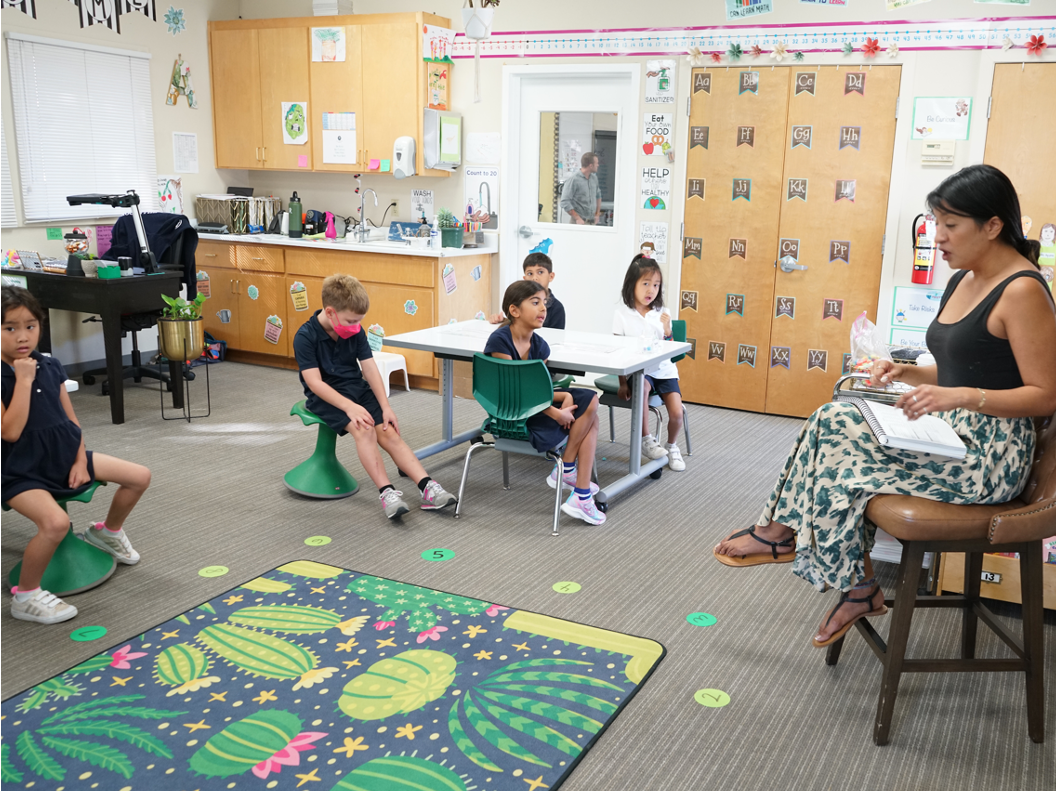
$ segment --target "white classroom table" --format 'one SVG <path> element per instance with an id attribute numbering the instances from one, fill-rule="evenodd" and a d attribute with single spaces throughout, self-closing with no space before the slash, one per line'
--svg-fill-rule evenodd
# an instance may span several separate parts
<path id="1" fill-rule="evenodd" d="M 643 396 L 644 372 L 655 368 L 662 362 L 692 350 L 687 342 L 665 341 L 656 343 L 651 351 L 645 352 L 640 338 L 544 328 L 537 331 L 550 346 L 549 369 L 560 372 L 582 374 L 587 371 L 629 377 L 632 393 L 632 412 L 629 448 L 630 458 L 627 475 L 603 487 L 596 495 L 596 501 L 606 509 L 607 501 L 665 466 L 667 459 L 641 461 L 641 429 L 645 407 Z M 442 361 L 441 383 L 443 440 L 415 451 L 417 458 L 422 459 L 468 441 L 481 434 L 479 428 L 454 436 L 453 429 L 454 379 L 453 361 L 472 361 L 474 354 L 483 352 L 487 339 L 497 326 L 481 320 L 470 320 L 391 336 L 383 339 L 386 346 L 431 352 Z"/>

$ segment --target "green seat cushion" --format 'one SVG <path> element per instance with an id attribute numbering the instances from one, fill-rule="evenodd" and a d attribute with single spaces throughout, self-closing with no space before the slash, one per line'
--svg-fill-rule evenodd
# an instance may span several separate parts
<path id="1" fill-rule="evenodd" d="M 573 375 L 566 375 L 559 378 L 555 378 L 553 382 L 553 387 L 565 389 L 570 388 L 574 381 Z"/>
<path id="2" fill-rule="evenodd" d="M 614 394 L 618 393 L 619 389 L 619 378 L 615 375 L 606 375 L 595 379 L 595 387 L 604 392 Z"/>
<path id="3" fill-rule="evenodd" d="M 320 424 L 324 424 L 323 420 L 312 412 L 306 407 L 306 401 L 302 400 L 294 405 L 289 414 L 298 416 L 306 426 Z"/>
<path id="4" fill-rule="evenodd" d="M 105 486 L 107 482 L 93 481 L 91 485 L 83 492 L 70 498 L 60 499 L 56 501 L 59 505 L 64 507 L 67 502 L 81 502 L 86 503 L 91 501 L 96 489 L 100 486 Z M 11 509 L 6 502 L 2 506 L 3 511 L 8 511 Z"/>

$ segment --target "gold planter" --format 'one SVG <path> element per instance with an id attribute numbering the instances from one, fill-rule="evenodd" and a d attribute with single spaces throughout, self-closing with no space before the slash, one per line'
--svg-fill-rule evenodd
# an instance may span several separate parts
<path id="1" fill-rule="evenodd" d="M 204 348 L 204 327 L 202 318 L 194 320 L 160 318 L 158 323 L 159 333 L 159 348 L 163 355 L 170 360 L 182 361 L 193 361 L 200 356 Z"/>

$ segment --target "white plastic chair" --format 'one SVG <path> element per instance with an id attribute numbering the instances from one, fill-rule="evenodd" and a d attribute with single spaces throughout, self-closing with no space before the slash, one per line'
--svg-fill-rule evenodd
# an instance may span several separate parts
<path id="1" fill-rule="evenodd" d="M 390 384 L 389 380 L 391 372 L 402 370 L 403 372 L 405 384 L 405 390 L 410 391 L 406 360 L 404 356 L 400 354 L 382 351 L 377 352 L 373 352 L 373 357 L 378 367 L 385 385 L 386 397 L 390 392 Z"/>

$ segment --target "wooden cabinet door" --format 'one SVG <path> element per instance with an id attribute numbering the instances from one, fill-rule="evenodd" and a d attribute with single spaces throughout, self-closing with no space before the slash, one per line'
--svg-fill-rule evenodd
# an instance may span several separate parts
<path id="1" fill-rule="evenodd" d="M 1056 124 L 1056 63 L 1009 63 L 995 65 L 991 97 L 991 106 L 987 129 L 984 162 L 1000 169 L 1011 179 L 1019 198 L 1026 237 L 1042 242 L 1039 262 L 1042 273 L 1052 290 L 1056 276 L 1056 193 L 1047 177 L 1056 170 L 1056 152 L 1052 132 Z M 1030 121 L 1025 124 L 1024 111 L 1029 107 Z"/>
<path id="2" fill-rule="evenodd" d="M 362 323 L 368 327 L 376 323 L 382 327 L 386 336 L 434 327 L 437 323 L 434 307 L 434 290 L 430 288 L 420 288 L 377 283 L 363 282 L 371 302 L 371 308 Z M 427 377 L 436 377 L 432 353 L 412 350 L 391 348 L 389 351 L 404 355 L 408 365 L 408 373 Z M 414 306 L 408 305 L 413 300 Z"/>
<path id="3" fill-rule="evenodd" d="M 347 172 L 359 172 L 364 169 L 359 153 L 363 147 L 365 123 L 363 108 L 363 84 L 361 68 L 361 39 L 363 28 L 359 26 L 345 26 L 346 60 L 338 62 L 310 62 L 311 95 L 309 105 L 313 118 L 309 126 L 313 147 L 312 168 L 318 171 Z M 349 146 L 350 150 L 356 153 L 356 164 L 324 163 L 322 116 L 325 113 L 355 113 L 355 143 Z"/>
<path id="4" fill-rule="evenodd" d="M 285 276 L 257 273 L 239 273 L 238 318 L 241 350 L 284 356 L 288 353 L 287 333 L 289 329 L 286 325 L 287 315 L 285 295 Z M 277 317 L 281 324 L 281 332 L 276 336 L 269 326 L 271 317 Z"/>
<path id="5" fill-rule="evenodd" d="M 754 411 L 764 411 L 767 374 L 765 359 L 768 348 L 773 304 L 778 213 L 783 194 L 781 177 L 790 78 L 787 69 L 745 69 L 693 70 L 685 213 L 685 235 L 682 252 L 681 290 L 695 293 L 695 310 L 682 309 L 679 316 L 687 321 L 687 335 L 698 343 L 695 359 L 685 358 L 679 365 L 683 394 L 688 401 Z"/>
<path id="6" fill-rule="evenodd" d="M 362 26 L 361 50 L 363 101 L 365 120 L 361 146 L 365 159 L 391 159 L 395 140 L 402 136 L 416 136 L 423 107 L 419 101 L 418 79 L 423 71 L 422 62 L 418 56 L 418 42 L 421 34 L 415 22 Z"/>
<path id="7" fill-rule="evenodd" d="M 203 308 L 203 329 L 218 339 L 226 341 L 229 349 L 240 349 L 239 316 L 239 300 L 237 293 L 238 271 L 228 268 L 218 268 L 198 265 L 199 272 L 205 272 L 208 277 L 209 287 L 209 296 Z"/>
<path id="8" fill-rule="evenodd" d="M 293 340 L 295 335 L 302 325 L 313 317 L 314 313 L 322 307 L 321 300 L 321 291 L 323 278 L 287 275 L 285 281 L 285 294 L 288 322 L 288 326 L 284 331 L 288 357 L 294 358 Z M 306 309 L 298 310 L 292 295 L 296 283 L 298 292 L 303 285 L 307 305 Z"/>
<path id="9" fill-rule="evenodd" d="M 784 145 L 784 168 L 780 206 L 779 242 L 785 249 L 772 248 L 775 259 L 798 247 L 797 263 L 808 268 L 786 272 L 777 267 L 772 330 L 768 347 L 759 349 L 760 363 L 767 370 L 766 413 L 805 417 L 831 398 L 833 387 L 842 370 L 843 356 L 850 351 L 850 325 L 863 310 L 875 324 L 876 320 L 901 67 L 893 64 L 860 70 L 813 67 L 800 72 L 814 75 L 815 92 L 796 91 L 797 70 L 792 69 L 793 84 L 788 106 L 789 138 Z M 810 146 L 798 144 L 791 131 L 810 129 Z"/>
<path id="10" fill-rule="evenodd" d="M 308 27 L 262 29 L 257 31 L 259 39 L 259 65 L 264 167 L 270 169 L 295 170 L 301 167 L 308 168 L 312 160 L 312 127 L 321 123 L 321 108 L 310 103 L 309 66 L 311 59 Z M 283 130 L 285 121 L 282 110 L 284 102 L 306 103 L 308 131 L 303 137 L 304 145 L 285 145 Z M 301 155 L 308 157 L 304 165 L 299 165 Z"/>
<path id="11" fill-rule="evenodd" d="M 255 169 L 264 167 L 261 155 L 264 146 L 261 122 L 261 75 L 256 65 L 258 61 L 258 30 L 212 30 L 210 34 L 210 72 L 212 96 L 215 163 L 217 168 Z"/>

